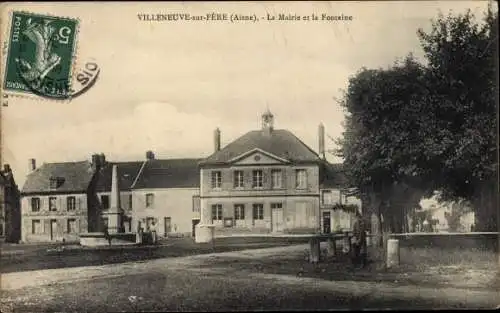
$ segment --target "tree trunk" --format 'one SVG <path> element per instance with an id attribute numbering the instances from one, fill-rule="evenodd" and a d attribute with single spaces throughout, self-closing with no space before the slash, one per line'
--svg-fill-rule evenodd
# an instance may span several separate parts
<path id="1" fill-rule="evenodd" d="M 497 216 L 498 212 L 498 208 L 496 207 L 498 194 L 495 189 L 495 184 L 492 182 L 486 182 L 480 185 L 479 188 L 478 193 L 473 201 L 473 205 L 476 213 L 476 223 L 475 228 L 477 231 L 488 232 L 493 232 L 497 230 L 498 225 L 496 225 Z"/>
<path id="2" fill-rule="evenodd" d="M 374 215 L 375 228 L 376 230 L 374 236 L 374 246 L 379 247 L 383 247 L 383 223 L 381 209 L 381 204 L 377 205 L 377 210 Z"/>

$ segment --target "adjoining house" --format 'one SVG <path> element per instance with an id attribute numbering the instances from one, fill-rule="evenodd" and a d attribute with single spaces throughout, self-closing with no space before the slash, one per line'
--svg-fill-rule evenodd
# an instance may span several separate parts
<path id="1" fill-rule="evenodd" d="M 26 242 L 65 241 L 77 241 L 79 233 L 88 231 L 88 221 L 96 214 L 92 211 L 93 203 L 92 180 L 95 170 L 92 163 L 87 161 L 56 163 L 45 163 L 37 169 L 35 159 L 29 159 L 30 172 L 22 189 L 21 198 L 21 208 L 22 222 L 21 241 Z"/>
<path id="2" fill-rule="evenodd" d="M 249 132 L 220 149 L 220 132 L 217 128 L 214 135 L 215 149 L 213 154 L 200 163 L 200 180 L 201 217 L 199 242 L 205 241 L 204 228 L 207 224 L 215 227 L 215 235 L 227 234 L 278 233 L 315 233 L 320 231 L 319 190 L 320 167 L 324 162 L 319 155 L 288 130 L 274 128 L 274 116 L 269 110 L 262 115 L 262 129 Z"/>
<path id="3" fill-rule="evenodd" d="M 322 233 L 326 233 L 351 230 L 355 215 L 354 210 L 358 210 L 362 213 L 362 204 L 360 199 L 354 195 L 356 190 L 353 188 L 348 188 L 347 180 L 343 172 L 342 164 L 330 164 L 326 161 L 322 167 L 322 174 L 320 186 L 320 197 L 321 225 Z"/>
<path id="4" fill-rule="evenodd" d="M 199 186 L 200 182 L 198 164 L 202 160 L 189 158 L 181 159 L 155 159 L 153 152 L 148 152 L 147 157 L 132 187 L 134 206 L 132 219 L 138 222 L 133 226 L 142 227 L 146 230 L 154 227 L 159 237 L 180 236 L 191 236 L 194 231 L 194 226 L 199 222 L 200 214 Z"/>
<path id="5" fill-rule="evenodd" d="M 12 243 L 17 243 L 21 238 L 21 224 L 20 201 L 20 193 L 17 185 L 15 182 L 12 171 L 9 165 L 5 163 L 3 170 L 0 170 L 0 241 Z"/>

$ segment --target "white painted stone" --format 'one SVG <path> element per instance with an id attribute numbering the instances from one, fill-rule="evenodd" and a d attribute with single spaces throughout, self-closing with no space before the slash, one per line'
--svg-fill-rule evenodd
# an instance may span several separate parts
<path id="1" fill-rule="evenodd" d="M 214 226 L 212 225 L 201 225 L 199 224 L 195 226 L 195 242 L 198 243 L 208 243 L 212 241 L 214 237 Z"/>
<path id="2" fill-rule="evenodd" d="M 312 238 L 310 241 L 310 259 L 309 257 L 310 263 L 318 263 L 320 260 L 320 240 L 315 238 Z"/>
<path id="3" fill-rule="evenodd" d="M 400 262 L 400 257 L 399 240 L 395 239 L 389 239 L 387 242 L 387 257 L 386 264 L 388 268 L 395 267 L 399 266 Z"/>
<path id="4" fill-rule="evenodd" d="M 336 240 L 333 238 L 328 238 L 327 243 L 327 256 L 330 257 L 335 257 L 336 253 Z"/>

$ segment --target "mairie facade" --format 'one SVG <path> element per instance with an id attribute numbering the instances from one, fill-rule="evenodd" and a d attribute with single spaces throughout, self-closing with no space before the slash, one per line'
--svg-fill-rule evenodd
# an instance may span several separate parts
<path id="1" fill-rule="evenodd" d="M 215 131 L 215 152 L 200 164 L 200 173 L 201 225 L 214 225 L 216 234 L 253 233 L 314 233 L 320 231 L 319 216 L 319 168 L 322 161 L 316 153 L 287 130 L 274 129 L 274 117 L 269 111 L 262 116 L 262 129 L 249 132 L 219 150 L 220 135 L 219 130 Z"/>

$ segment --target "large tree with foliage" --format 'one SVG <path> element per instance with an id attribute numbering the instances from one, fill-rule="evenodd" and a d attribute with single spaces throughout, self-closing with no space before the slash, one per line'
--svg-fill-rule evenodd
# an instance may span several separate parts
<path id="1" fill-rule="evenodd" d="M 498 191 L 498 166 L 496 141 L 498 134 L 496 127 L 497 119 L 497 71 L 498 15 L 489 10 L 482 23 L 476 23 L 470 11 L 462 15 L 445 17 L 441 14 L 434 22 L 430 32 L 418 31 L 428 64 L 428 75 L 427 83 L 432 94 L 431 103 L 432 119 L 439 127 L 438 145 L 441 152 L 440 170 L 434 175 L 443 200 L 458 199 L 466 199 L 473 203 L 478 217 L 477 229 L 492 231 L 496 229 L 496 214 Z"/>
<path id="2" fill-rule="evenodd" d="M 386 230 L 401 231 L 403 208 L 415 207 L 422 196 L 429 195 L 435 190 L 439 190 L 443 200 L 466 199 L 474 204 L 479 216 L 479 223 L 489 230 L 495 226 L 494 222 L 488 225 L 485 221 L 494 221 L 492 214 L 497 203 L 495 190 L 497 166 L 496 135 L 496 90 L 495 59 L 497 15 L 489 11 L 482 24 L 476 23 L 470 12 L 456 16 L 439 16 L 433 22 L 431 32 L 418 31 L 427 62 L 422 65 L 410 56 L 388 69 L 363 69 L 350 79 L 342 104 L 346 110 L 345 132 L 341 142 L 340 155 L 344 157 L 347 174 L 353 184 L 359 187 L 367 207 L 375 217 L 372 231 L 381 230 L 383 224 Z"/>
<path id="3" fill-rule="evenodd" d="M 358 187 L 364 199 L 365 205 L 373 216 L 372 232 L 379 233 L 384 225 L 387 231 L 398 232 L 402 231 L 403 209 L 409 206 L 415 206 L 423 195 L 432 191 L 431 187 L 423 184 L 431 179 L 432 168 L 438 164 L 427 150 L 431 150 L 428 140 L 421 140 L 429 136 L 434 129 L 428 128 L 433 125 L 423 113 L 428 110 L 429 101 L 426 101 L 426 95 L 430 96 L 426 84 L 426 69 L 410 56 L 402 62 L 398 62 L 388 69 L 363 69 L 350 79 L 348 88 L 342 103 L 347 112 L 345 122 L 345 131 L 341 143 L 341 154 L 344 158 L 344 164 L 351 183 Z M 381 220 L 386 221 L 382 225 Z"/>

